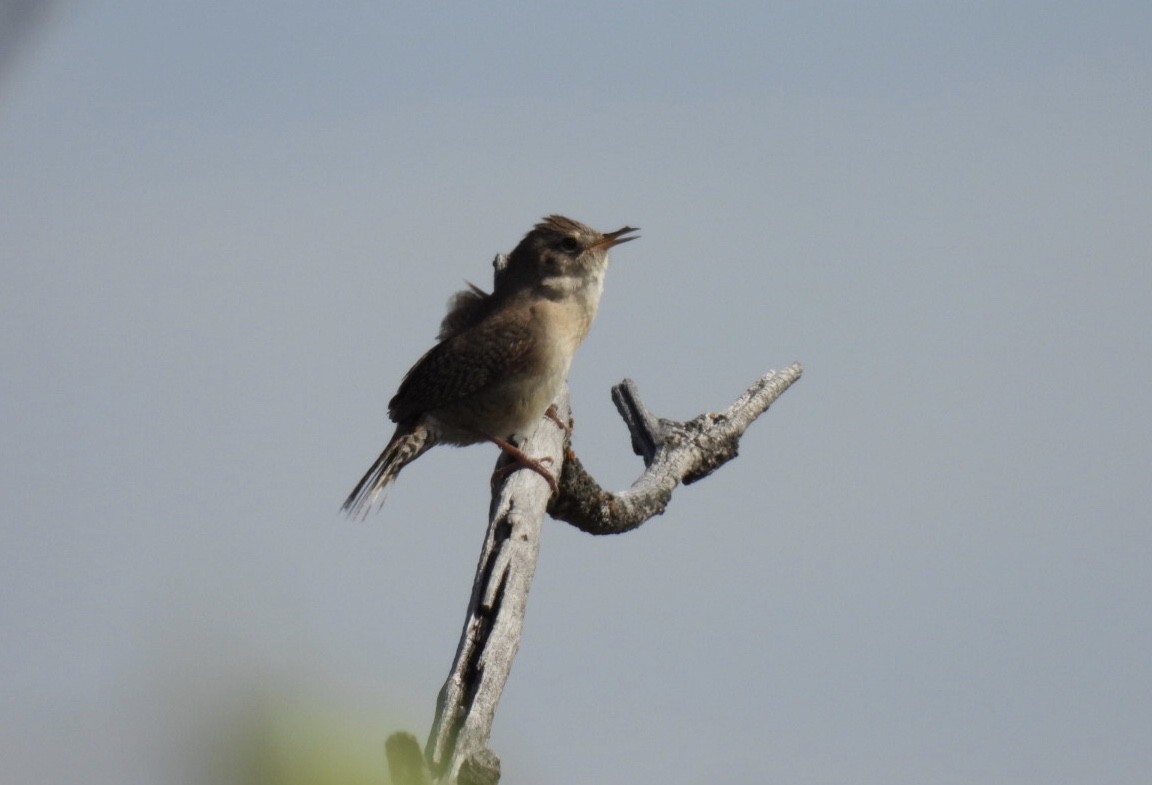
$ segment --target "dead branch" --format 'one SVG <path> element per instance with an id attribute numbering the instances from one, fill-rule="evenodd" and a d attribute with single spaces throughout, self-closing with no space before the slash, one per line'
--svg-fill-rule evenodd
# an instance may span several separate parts
<path id="1" fill-rule="evenodd" d="M 646 470 L 629 489 L 616 493 L 604 491 L 587 473 L 570 447 L 571 415 L 567 388 L 554 403 L 559 421 L 569 423 L 568 430 L 547 418 L 521 449 L 547 465 L 559 468 L 560 495 L 550 501 L 548 483 L 534 471 L 517 471 L 502 457 L 496 469 L 490 519 L 455 660 L 438 698 L 436 715 L 420 766 L 413 759 L 414 738 L 407 734 L 395 734 L 386 746 L 394 785 L 495 785 L 500 776 L 500 761 L 487 747 L 497 704 L 519 645 L 528 593 L 535 570 L 543 519 L 546 512 L 594 535 L 627 532 L 664 511 L 676 486 L 700 480 L 736 456 L 740 438 L 748 427 L 803 373 L 798 363 L 781 370 L 767 372 L 723 412 L 704 414 L 684 423 L 652 416 L 640 399 L 635 384 L 628 379 L 613 389 L 613 399 L 631 433 L 634 451 L 643 458 Z"/>

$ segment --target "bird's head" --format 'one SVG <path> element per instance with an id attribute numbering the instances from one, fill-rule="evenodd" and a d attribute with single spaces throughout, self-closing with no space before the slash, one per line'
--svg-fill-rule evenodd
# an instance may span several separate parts
<path id="1" fill-rule="evenodd" d="M 509 255 L 507 265 L 497 274 L 494 292 L 499 295 L 526 288 L 534 290 L 551 299 L 562 299 L 593 290 L 598 300 L 610 248 L 637 238 L 635 228 L 625 227 L 612 232 L 601 233 L 581 223 L 559 215 L 551 215 L 536 225 Z"/>

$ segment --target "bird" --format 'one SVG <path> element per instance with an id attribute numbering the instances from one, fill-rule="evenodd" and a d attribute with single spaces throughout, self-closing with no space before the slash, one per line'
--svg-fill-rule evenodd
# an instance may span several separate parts
<path id="1" fill-rule="evenodd" d="M 545 414 L 555 415 L 550 406 L 566 379 L 575 351 L 587 335 L 598 309 L 610 248 L 638 238 L 630 225 L 604 234 L 565 216 L 549 215 L 534 226 L 497 268 L 491 294 L 471 284 L 451 298 L 435 344 L 407 372 L 387 408 L 396 429 L 384 449 L 344 501 L 341 509 L 351 517 L 364 517 L 376 506 L 403 468 L 436 445 L 469 445 L 487 441 L 495 443 L 520 466 L 540 473 L 557 493 L 557 481 L 542 463 L 522 453 L 518 445 L 531 435 Z"/>

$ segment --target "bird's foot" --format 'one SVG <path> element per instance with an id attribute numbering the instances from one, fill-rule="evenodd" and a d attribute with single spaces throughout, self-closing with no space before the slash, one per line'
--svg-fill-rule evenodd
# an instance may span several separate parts
<path id="1" fill-rule="evenodd" d="M 516 462 L 497 468 L 495 474 L 499 476 L 516 470 L 520 468 L 527 468 L 536 472 L 548 482 L 553 495 L 559 495 L 559 488 L 555 476 L 545 468 L 545 463 L 549 464 L 553 462 L 551 457 L 546 456 L 540 459 L 535 459 L 529 456 L 510 442 L 499 437 L 487 436 L 487 438 L 498 446 Z"/>
<path id="2" fill-rule="evenodd" d="M 544 416 L 550 419 L 557 425 L 567 434 L 571 434 L 571 429 L 570 424 L 562 420 L 559 415 L 555 404 L 551 404 L 545 412 Z"/>

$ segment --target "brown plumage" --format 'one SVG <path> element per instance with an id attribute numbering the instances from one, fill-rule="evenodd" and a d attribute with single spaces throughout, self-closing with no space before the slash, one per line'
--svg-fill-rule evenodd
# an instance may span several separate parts
<path id="1" fill-rule="evenodd" d="M 555 479 L 540 465 L 515 447 L 532 433 L 565 380 L 575 350 L 585 337 L 598 307 L 609 248 L 632 239 L 630 226 L 605 235 L 566 217 L 551 215 L 535 226 L 520 242 L 497 273 L 492 295 L 472 285 L 452 297 L 436 344 L 409 370 L 389 404 L 389 416 L 398 425 L 387 446 L 345 501 L 342 509 L 352 515 L 366 514 L 404 467 L 436 444 L 465 445 L 492 440 L 524 466 L 540 473 L 556 489 Z"/>

